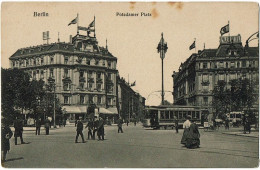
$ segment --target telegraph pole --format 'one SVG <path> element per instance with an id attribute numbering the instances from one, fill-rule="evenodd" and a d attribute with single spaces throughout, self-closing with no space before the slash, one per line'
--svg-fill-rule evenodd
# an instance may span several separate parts
<path id="1" fill-rule="evenodd" d="M 160 52 L 160 57 L 162 61 L 162 90 L 161 97 L 162 95 L 162 100 L 161 104 L 164 105 L 164 83 L 163 68 L 163 60 L 165 57 L 165 53 L 167 52 L 168 46 L 167 48 L 167 43 L 165 42 L 163 36 L 163 32 L 161 35 L 161 39 L 159 43 L 157 48 L 158 52 L 159 54 Z"/>

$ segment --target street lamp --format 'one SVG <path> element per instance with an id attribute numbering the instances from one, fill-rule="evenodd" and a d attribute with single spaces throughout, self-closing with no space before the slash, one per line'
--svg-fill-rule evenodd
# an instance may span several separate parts
<path id="1" fill-rule="evenodd" d="M 165 42 L 163 36 L 163 32 L 161 35 L 161 39 L 157 47 L 158 53 L 160 53 L 160 57 L 162 61 L 162 94 L 161 92 L 162 98 L 162 105 L 164 105 L 164 87 L 163 72 L 163 60 L 165 57 L 165 53 L 167 52 L 168 46 L 167 48 L 167 43 Z"/>

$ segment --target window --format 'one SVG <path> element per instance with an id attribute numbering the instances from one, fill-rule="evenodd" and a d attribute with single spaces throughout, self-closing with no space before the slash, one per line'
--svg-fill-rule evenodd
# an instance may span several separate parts
<path id="1" fill-rule="evenodd" d="M 90 91 L 91 90 L 93 85 L 92 83 L 88 83 L 88 87 Z"/>
<path id="2" fill-rule="evenodd" d="M 93 103 L 93 96 L 91 94 L 89 97 L 89 103 Z"/>
<path id="3" fill-rule="evenodd" d="M 197 118 L 195 112 L 196 111 L 192 111 L 192 118 Z"/>
<path id="4" fill-rule="evenodd" d="M 97 90 L 100 91 L 101 91 L 101 85 L 103 84 L 99 83 L 97 85 Z"/>
<path id="5" fill-rule="evenodd" d="M 50 77 L 54 77 L 53 70 L 54 69 L 50 69 Z"/>
<path id="6" fill-rule="evenodd" d="M 203 102 L 206 106 L 208 103 L 208 97 L 203 97 Z"/>
<path id="7" fill-rule="evenodd" d="M 240 68 L 240 62 L 237 62 L 237 68 Z"/>
<path id="8" fill-rule="evenodd" d="M 108 65 L 109 69 L 111 66 L 111 62 L 109 60 Z"/>
<path id="9" fill-rule="evenodd" d="M 84 104 L 85 102 L 85 97 L 82 95 L 80 95 L 80 104 Z"/>
<path id="10" fill-rule="evenodd" d="M 36 79 L 36 71 L 33 71 L 33 79 Z"/>
<path id="11" fill-rule="evenodd" d="M 108 85 L 108 92 L 111 93 L 112 93 L 112 89 L 113 90 L 111 85 Z"/>
<path id="12" fill-rule="evenodd" d="M 235 62 L 231 62 L 230 66 L 231 68 L 235 68 Z"/>
<path id="13" fill-rule="evenodd" d="M 84 84 L 85 83 L 81 82 L 79 84 L 80 89 L 83 90 L 84 88 Z"/>
<path id="14" fill-rule="evenodd" d="M 53 64 L 54 62 L 54 57 L 52 55 L 50 58 L 50 64 Z"/>
<path id="15" fill-rule="evenodd" d="M 64 57 L 64 64 L 68 64 L 68 57 Z"/>
<path id="16" fill-rule="evenodd" d="M 112 98 L 108 98 L 108 105 L 112 105 Z"/>
<path id="17" fill-rule="evenodd" d="M 90 65 L 90 60 L 88 58 L 86 61 L 87 66 L 88 65 Z"/>
<path id="18" fill-rule="evenodd" d="M 64 104 L 69 104 L 69 97 L 68 96 L 64 96 Z"/>
<path id="19" fill-rule="evenodd" d="M 170 119 L 173 119 L 174 118 L 173 111 L 170 111 Z"/>
<path id="20" fill-rule="evenodd" d="M 101 73 L 99 72 L 95 75 L 97 75 L 97 79 L 101 79 Z"/>
<path id="21" fill-rule="evenodd" d="M 246 61 L 244 61 L 246 60 L 242 61 L 242 67 L 246 67 Z"/>
<path id="22" fill-rule="evenodd" d="M 111 73 L 108 73 L 108 80 L 112 80 L 112 78 Z"/>
<path id="23" fill-rule="evenodd" d="M 97 103 L 100 104 L 101 104 L 101 96 L 98 96 L 98 98 Z"/>
<path id="24" fill-rule="evenodd" d="M 44 72 L 45 71 L 41 70 L 40 77 L 42 79 L 44 79 Z"/>
<path id="25" fill-rule="evenodd" d="M 220 81 L 224 80 L 224 74 L 219 74 L 219 80 L 222 80 Z"/>
<path id="26" fill-rule="evenodd" d="M 226 68 L 228 68 L 228 62 L 226 62 Z"/>
<path id="27" fill-rule="evenodd" d="M 37 58 L 37 65 L 40 65 L 40 60 L 41 59 Z"/>
<path id="28" fill-rule="evenodd" d="M 93 78 L 93 73 L 94 72 L 90 71 L 88 73 L 88 78 Z"/>
<path id="29" fill-rule="evenodd" d="M 205 82 L 209 82 L 209 77 L 206 73 L 205 75 L 202 75 L 202 81 Z"/>
<path id="30" fill-rule="evenodd" d="M 41 61 L 41 65 L 45 64 L 44 63 L 44 58 L 42 56 Z"/>
<path id="31" fill-rule="evenodd" d="M 64 91 L 66 91 L 70 90 L 70 85 L 67 81 L 66 83 L 64 83 L 63 87 Z"/>
<path id="32" fill-rule="evenodd" d="M 29 64 L 29 60 L 26 60 L 26 66 L 30 65 Z"/>
<path id="33" fill-rule="evenodd" d="M 196 111 L 196 118 L 200 118 L 200 112 L 198 111 Z"/>
<path id="34" fill-rule="evenodd" d="M 222 62 L 220 62 L 219 65 L 220 68 L 224 68 L 224 63 Z"/>
<path id="35" fill-rule="evenodd" d="M 33 60 L 33 64 L 36 65 L 36 60 L 37 59 Z"/>
<path id="36" fill-rule="evenodd" d="M 165 115 L 164 111 L 161 111 L 161 119 L 165 119 Z"/>
<path id="37" fill-rule="evenodd" d="M 68 69 L 64 69 L 64 76 L 65 78 L 68 77 Z"/>
<path id="38" fill-rule="evenodd" d="M 206 69 L 207 67 L 207 62 L 204 62 L 203 65 L 203 69 Z"/>
<path id="39" fill-rule="evenodd" d="M 84 71 L 80 71 L 80 77 L 84 77 Z"/>
<path id="40" fill-rule="evenodd" d="M 104 60 L 102 65 L 105 66 L 105 62 Z"/>
<path id="41" fill-rule="evenodd" d="M 99 60 L 96 60 L 95 63 L 95 65 L 99 65 Z"/>

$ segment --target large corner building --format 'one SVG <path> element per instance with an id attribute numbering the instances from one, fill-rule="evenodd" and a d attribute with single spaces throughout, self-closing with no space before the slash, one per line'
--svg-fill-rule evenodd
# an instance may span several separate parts
<path id="1" fill-rule="evenodd" d="M 213 96 L 212 92 L 214 88 L 217 84 L 219 80 L 226 82 L 227 88 L 231 88 L 229 82 L 234 79 L 247 78 L 254 81 L 258 82 L 259 78 L 259 52 L 258 47 L 243 47 L 240 34 L 236 36 L 220 36 L 220 43 L 217 49 L 205 49 L 196 53 L 192 54 L 185 62 L 180 65 L 178 72 L 173 71 L 173 92 L 174 104 L 180 105 L 199 106 L 206 112 L 212 112 L 212 102 Z M 258 112 L 258 104 L 256 104 L 255 107 L 256 112 Z M 258 87 L 255 88 L 258 90 Z"/>

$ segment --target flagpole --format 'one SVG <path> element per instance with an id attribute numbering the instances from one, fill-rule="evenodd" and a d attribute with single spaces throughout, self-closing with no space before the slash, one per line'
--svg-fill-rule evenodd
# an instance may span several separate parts
<path id="1" fill-rule="evenodd" d="M 95 30 L 95 14 L 94 17 L 94 37 L 96 37 Z"/>
<path id="2" fill-rule="evenodd" d="M 194 38 L 195 40 L 194 39 L 195 45 L 195 54 L 196 52 L 196 38 Z"/>
<path id="3" fill-rule="evenodd" d="M 78 30 L 79 22 L 79 16 L 77 12 L 77 34 L 79 34 L 79 28 Z"/>
<path id="4" fill-rule="evenodd" d="M 229 40 L 231 43 L 230 34 L 230 23 L 228 19 L 228 23 L 229 33 Z"/>

